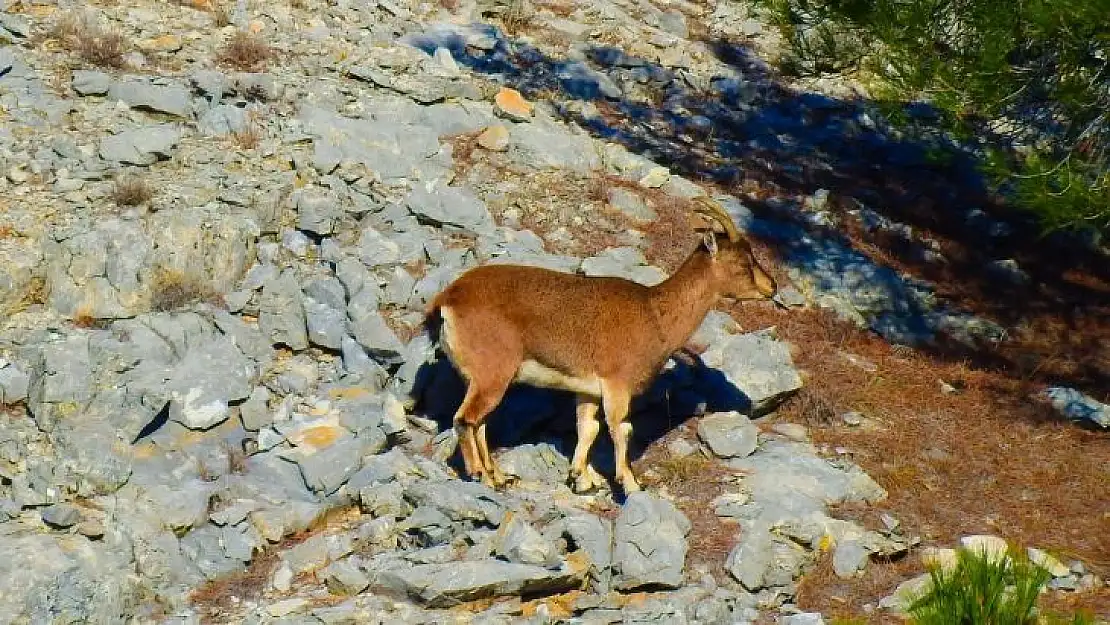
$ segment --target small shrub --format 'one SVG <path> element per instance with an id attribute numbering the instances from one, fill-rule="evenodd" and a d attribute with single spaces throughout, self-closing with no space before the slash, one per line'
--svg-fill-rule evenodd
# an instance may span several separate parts
<path id="1" fill-rule="evenodd" d="M 659 476 L 659 482 L 663 484 L 670 484 L 690 481 L 694 477 L 703 472 L 710 461 L 699 453 L 695 452 L 684 456 L 671 456 L 658 462 L 653 468 Z"/>
<path id="2" fill-rule="evenodd" d="M 1035 611 L 1037 599 L 1041 588 L 1052 576 L 1044 569 L 1031 562 L 1021 554 L 1012 551 L 1009 558 L 994 558 L 984 553 L 962 548 L 957 551 L 957 564 L 950 572 L 937 567 L 930 569 L 931 586 L 928 591 L 912 603 L 908 611 L 916 625 L 949 625 L 956 623 L 971 625 L 1030 625 L 1037 622 Z"/>
<path id="3" fill-rule="evenodd" d="M 174 311 L 199 302 L 206 302 L 220 306 L 222 298 L 216 291 L 197 278 L 176 270 L 162 268 L 154 272 L 151 283 L 151 309 L 160 312 Z"/>
<path id="4" fill-rule="evenodd" d="M 533 21 L 535 17 L 535 9 L 528 0 L 511 0 L 501 16 L 501 20 L 507 32 L 514 35 L 522 33 Z"/>
<path id="5" fill-rule="evenodd" d="M 238 29 L 221 51 L 218 57 L 218 61 L 227 66 L 244 71 L 257 70 L 266 64 L 274 55 L 273 49 L 258 35 Z"/>
<path id="6" fill-rule="evenodd" d="M 117 31 L 105 28 L 98 24 L 94 17 L 84 14 L 67 13 L 57 22 L 51 32 L 51 37 L 57 39 L 68 49 L 78 54 L 82 59 L 96 66 L 121 68 L 125 65 L 124 57 L 130 48 L 130 44 L 124 36 Z"/>
<path id="7" fill-rule="evenodd" d="M 231 14 L 225 3 L 220 2 L 213 5 L 212 13 L 215 24 L 218 28 L 223 28 L 231 24 Z"/>
<path id="8" fill-rule="evenodd" d="M 111 193 L 112 200 L 119 206 L 138 206 L 150 202 L 154 195 L 153 190 L 142 178 L 134 175 L 124 175 L 115 179 Z"/>
<path id="9" fill-rule="evenodd" d="M 108 320 L 99 318 L 94 315 L 92 308 L 86 305 L 82 305 L 73 313 L 72 322 L 75 327 L 83 329 L 101 329 L 107 326 L 109 322 Z"/>

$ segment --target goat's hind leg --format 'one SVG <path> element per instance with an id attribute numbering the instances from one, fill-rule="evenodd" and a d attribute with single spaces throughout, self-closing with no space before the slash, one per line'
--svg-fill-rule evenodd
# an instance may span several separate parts
<path id="1" fill-rule="evenodd" d="M 472 478 L 477 477 L 481 472 L 481 460 L 475 437 L 475 431 L 467 422 L 466 416 L 474 411 L 474 406 L 478 396 L 474 389 L 474 385 L 470 384 L 464 398 L 453 419 L 453 424 L 457 439 L 460 453 L 462 457 L 466 474 Z"/>
<path id="2" fill-rule="evenodd" d="M 628 461 L 628 449 L 632 431 L 632 425 L 627 420 L 631 398 L 630 392 L 622 384 L 605 381 L 603 385 L 603 405 L 608 428 L 615 450 L 616 477 L 626 495 L 639 491 L 640 487 L 633 473 Z"/>

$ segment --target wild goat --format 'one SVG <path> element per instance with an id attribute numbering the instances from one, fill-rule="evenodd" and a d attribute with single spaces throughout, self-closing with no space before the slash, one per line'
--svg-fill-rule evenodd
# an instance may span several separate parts
<path id="1" fill-rule="evenodd" d="M 616 477 L 626 494 L 640 489 L 627 460 L 632 425 L 626 422 L 632 397 L 646 390 L 672 354 L 682 348 L 720 298 L 749 299 L 770 298 L 776 291 L 775 281 L 756 261 L 747 242 L 721 205 L 701 197 L 695 212 L 709 218 L 699 230 L 704 238 L 676 272 L 660 284 L 650 287 L 616 277 L 587 277 L 533 267 L 508 265 L 485 265 L 467 271 L 435 297 L 427 309 L 426 326 L 467 384 L 467 391 L 453 421 L 467 474 L 497 488 L 507 481 L 489 453 L 485 421 L 514 381 L 577 393 L 577 442 L 570 469 L 576 491 L 588 490 L 593 484 L 587 473 L 587 457 L 600 428 L 597 415 L 602 403 L 610 436 L 616 451 Z"/>

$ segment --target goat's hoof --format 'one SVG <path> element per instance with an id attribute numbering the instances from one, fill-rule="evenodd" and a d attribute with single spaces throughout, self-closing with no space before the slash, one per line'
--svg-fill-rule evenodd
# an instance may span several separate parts
<path id="1" fill-rule="evenodd" d="M 641 488 L 635 478 L 630 477 L 620 481 L 625 496 L 630 495 L 641 490 Z"/>
<path id="2" fill-rule="evenodd" d="M 483 472 L 481 476 L 481 482 L 486 485 L 494 489 L 500 489 L 510 484 L 512 480 L 499 471 L 501 470 L 494 469 L 493 471 Z"/>
<path id="3" fill-rule="evenodd" d="M 572 491 L 582 496 L 601 489 L 605 484 L 604 480 L 592 467 L 588 467 L 585 471 L 572 471 L 570 475 L 573 481 Z"/>

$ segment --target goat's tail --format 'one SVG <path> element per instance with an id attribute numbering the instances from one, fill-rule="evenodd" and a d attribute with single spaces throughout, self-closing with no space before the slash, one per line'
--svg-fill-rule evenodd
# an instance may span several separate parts
<path id="1" fill-rule="evenodd" d="M 442 298 L 442 294 L 439 294 L 428 304 L 423 321 L 422 326 L 433 344 L 439 344 L 443 320 L 441 313 L 441 309 L 443 305 Z"/>

